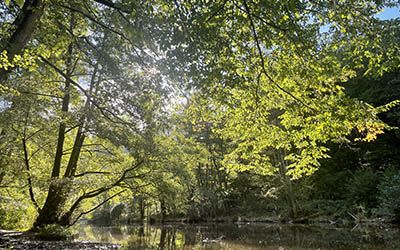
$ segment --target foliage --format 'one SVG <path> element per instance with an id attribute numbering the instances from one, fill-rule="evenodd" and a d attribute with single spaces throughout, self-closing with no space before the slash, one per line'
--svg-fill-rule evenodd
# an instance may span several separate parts
<path id="1" fill-rule="evenodd" d="M 214 16 L 208 25 L 200 26 L 201 32 L 193 34 L 199 41 L 198 46 L 210 47 L 210 54 L 202 55 L 205 59 L 199 61 L 210 64 L 214 73 L 202 72 L 204 65 L 191 68 L 192 77 L 212 92 L 201 101 L 195 101 L 204 110 L 200 113 L 215 117 L 210 120 L 227 121 L 222 128 L 213 128 L 235 143 L 234 148 L 224 159 L 226 165 L 231 169 L 240 171 L 254 170 L 264 174 L 272 174 L 276 172 L 275 163 L 270 154 L 274 151 L 285 151 L 284 157 L 287 162 L 288 174 L 295 179 L 311 174 L 320 166 L 320 161 L 328 156 L 328 149 L 323 144 L 330 142 L 346 141 L 348 136 L 356 129 L 363 140 L 370 141 L 376 139 L 377 135 L 382 134 L 386 125 L 377 119 L 377 114 L 382 111 L 346 95 L 342 85 L 350 79 L 367 75 L 376 68 L 385 69 L 383 73 L 396 69 L 396 64 L 388 67 L 382 65 L 392 61 L 390 58 L 399 56 L 397 46 L 392 46 L 396 38 L 396 21 L 381 22 L 372 18 L 371 14 L 381 7 L 360 2 L 361 12 L 356 14 L 348 8 L 330 9 L 328 5 L 308 3 L 286 6 L 287 13 L 282 9 L 270 8 L 264 3 L 249 3 L 245 1 L 234 4 L 229 1 L 220 5 L 226 10 L 223 14 Z M 379 61 L 374 61 L 381 51 L 366 51 L 365 47 L 356 50 L 352 47 L 371 42 L 370 36 L 374 34 L 375 28 L 384 24 L 389 30 L 387 40 L 373 41 L 381 48 L 394 49 Z M 332 24 L 330 35 L 320 33 L 318 28 L 327 23 Z M 282 21 L 273 25 L 261 17 L 273 16 Z M 184 16 L 189 20 L 200 18 L 208 13 L 204 10 L 196 16 Z M 321 9 L 320 14 L 307 13 L 308 9 Z M 292 20 L 287 28 L 284 20 Z M 356 15 L 362 15 L 366 18 L 358 19 Z M 190 5 L 181 7 L 190 9 Z M 343 20 L 355 20 L 350 23 Z M 191 48 L 184 51 L 190 53 Z M 228 19 L 234 21 L 224 22 Z"/>
<path id="2" fill-rule="evenodd" d="M 400 182 L 400 173 L 398 169 L 394 168 L 388 168 L 384 173 L 382 178 L 378 186 L 379 192 L 378 199 L 380 208 L 382 213 L 386 215 L 393 216 L 396 220 L 400 220 L 400 202 L 399 198 Z"/>
<path id="3" fill-rule="evenodd" d="M 376 194 L 380 189 L 379 201 L 383 210 L 394 211 L 392 201 L 396 201 L 387 185 L 397 183 L 395 178 L 383 177 L 379 188 L 375 185 L 381 178 L 379 173 L 398 161 L 398 132 L 392 127 L 398 125 L 399 96 L 393 91 L 399 88 L 399 20 L 377 20 L 374 15 L 387 6 L 400 6 L 392 1 L 292 1 L 248 1 L 244 0 L 190 1 L 177 0 L 129 1 L 46 1 L 29 1 L 7 1 L 0 5 L 0 195 L 14 197 L 7 204 L 17 203 L 31 215 L 37 212 L 35 227 L 50 224 L 69 225 L 103 205 L 105 218 L 114 204 L 130 203 L 132 198 L 142 197 L 140 205 L 130 204 L 140 210 L 140 217 L 144 217 L 144 208 L 164 220 L 166 216 L 186 216 L 193 219 L 245 212 L 251 208 L 261 213 L 283 211 L 285 215 L 296 217 L 307 210 L 307 201 L 312 198 L 323 201 L 321 207 L 328 207 L 335 198 L 353 207 L 361 204 L 370 209 L 378 205 Z M 17 208 L 15 219 L 4 214 L 2 221 L 11 227 L 25 220 Z M 336 152 L 344 148 L 341 155 Z"/>
<path id="4" fill-rule="evenodd" d="M 15 229 L 24 230 L 29 229 L 32 225 L 32 217 L 36 216 L 36 210 L 32 207 L 27 207 L 24 202 L 12 200 L 10 197 L 6 197 L 2 196 L 2 201 L 0 205 L 0 227 L 3 229 Z"/>
<path id="5" fill-rule="evenodd" d="M 376 207 L 377 203 L 377 191 L 378 175 L 371 169 L 357 170 L 348 181 L 346 188 L 346 194 L 347 192 L 346 198 L 349 204 L 363 205 L 365 207 Z"/>
<path id="6" fill-rule="evenodd" d="M 48 224 L 50 225 L 45 225 L 44 227 L 37 229 L 35 235 L 38 239 L 43 240 L 60 241 L 64 241 L 71 240 L 72 236 L 71 232 L 67 229 L 59 225 L 53 224 Z"/>

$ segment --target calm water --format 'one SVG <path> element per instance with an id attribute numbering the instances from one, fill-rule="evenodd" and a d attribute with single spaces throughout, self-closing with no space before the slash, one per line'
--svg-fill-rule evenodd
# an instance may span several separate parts
<path id="1" fill-rule="evenodd" d="M 326 225 L 319 226 L 255 224 L 248 225 L 222 224 L 216 225 L 182 225 L 148 226 L 97 227 L 84 225 L 79 228 L 78 240 L 87 240 L 101 242 L 117 243 L 123 245 L 123 249 L 141 250 L 146 249 L 163 249 L 167 250 L 180 249 L 190 249 L 225 250 L 229 249 L 236 250 L 250 250 L 267 249 L 288 250 L 317 249 L 321 250 L 326 249 L 352 250 L 359 249 L 375 250 L 386 249 L 400 249 L 400 228 L 386 228 L 359 226 L 352 228 L 337 228 Z"/>

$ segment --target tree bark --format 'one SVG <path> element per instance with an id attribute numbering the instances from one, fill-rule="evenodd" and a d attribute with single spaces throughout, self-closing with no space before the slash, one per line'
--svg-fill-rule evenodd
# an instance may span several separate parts
<path id="1" fill-rule="evenodd" d="M 13 25 L 15 28 L 12 32 L 12 34 L 8 40 L 4 41 L 1 48 L 7 50 L 8 54 L 8 60 L 12 60 L 16 54 L 20 54 L 30 40 L 35 28 L 36 22 L 39 20 L 43 13 L 44 5 L 42 0 L 26 0 L 19 14 L 13 23 Z M 0 69 L 0 80 L 2 81 L 6 80 L 7 74 L 11 71 L 9 70 Z"/>
<path id="2" fill-rule="evenodd" d="M 65 203 L 68 193 L 68 179 L 64 184 L 59 180 L 62 160 L 65 137 L 66 125 L 64 121 L 61 121 L 59 125 L 56 151 L 51 175 L 49 188 L 45 202 L 34 224 L 34 227 L 40 227 L 47 224 L 59 224 L 62 209 Z M 73 51 L 73 44 L 71 43 L 68 48 L 66 62 L 66 73 L 64 73 L 70 77 L 65 80 L 64 96 L 63 97 L 61 111 L 63 116 L 68 113 L 70 100 L 70 91 L 71 85 L 70 78 L 72 75 L 73 67 L 72 63 Z M 74 26 L 74 18 L 71 16 L 71 26 Z"/>
<path id="3" fill-rule="evenodd" d="M 166 206 L 165 201 L 164 199 L 160 199 L 161 220 L 161 223 L 164 224 L 165 222 L 166 217 L 167 213 L 167 209 Z"/>
<path id="4" fill-rule="evenodd" d="M 53 178 L 57 178 L 60 176 L 61 162 L 63 154 L 63 148 L 64 144 L 65 136 L 66 125 L 64 121 L 60 121 L 59 128 L 57 145 L 51 177 Z M 71 83 L 69 79 L 66 79 L 65 81 L 64 96 L 62 101 L 62 105 L 61 109 L 62 115 L 68 114 L 70 99 L 70 93 Z M 73 46 L 71 43 L 68 48 L 66 63 L 67 70 L 66 73 L 70 78 L 72 75 L 72 60 Z"/>
<path id="5" fill-rule="evenodd" d="M 75 175 L 77 165 L 82 146 L 85 138 L 85 134 L 83 132 L 83 124 L 81 124 L 78 129 L 77 133 L 73 147 L 71 154 L 66 170 L 64 177 L 66 178 L 71 177 Z"/>
<path id="6" fill-rule="evenodd" d="M 160 240 L 158 247 L 158 249 L 162 250 L 166 248 L 163 247 L 165 247 L 166 239 L 166 234 L 167 232 L 165 227 L 161 227 L 161 231 Z"/>
<path id="7" fill-rule="evenodd" d="M 141 194 L 141 196 L 139 196 L 139 207 L 140 217 L 140 221 L 143 223 L 145 219 L 145 203 L 144 198 Z"/>
<path id="8" fill-rule="evenodd" d="M 80 121 L 77 133 L 75 139 L 73 147 L 69 161 L 65 172 L 64 177 L 72 177 L 75 175 L 80 153 L 86 136 L 84 132 L 84 128 L 87 121 L 88 114 L 90 110 L 90 101 L 87 99 L 83 109 L 83 113 L 81 117 L 80 116 Z M 96 75 L 98 71 L 98 64 L 96 64 L 94 68 L 91 78 L 88 95 L 92 95 L 93 89 L 96 89 L 99 79 L 96 83 Z"/>

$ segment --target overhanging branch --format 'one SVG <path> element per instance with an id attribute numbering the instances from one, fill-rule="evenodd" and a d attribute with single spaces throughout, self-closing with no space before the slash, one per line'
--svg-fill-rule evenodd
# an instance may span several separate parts
<path id="1" fill-rule="evenodd" d="M 111 184 L 107 186 L 106 186 L 96 189 L 84 194 L 77 199 L 72 205 L 68 211 L 64 215 L 62 220 L 66 222 L 74 212 L 79 206 L 82 201 L 95 197 L 100 194 L 110 190 L 115 187 L 116 187 L 123 182 L 126 178 L 128 173 L 136 169 L 141 166 L 144 162 L 144 160 L 139 160 L 129 168 L 123 171 L 123 172 L 119 178 Z"/>
<path id="2" fill-rule="evenodd" d="M 76 87 L 85 95 L 89 102 L 90 102 L 100 111 L 102 115 L 110 121 L 114 123 L 117 123 L 130 126 L 133 125 L 130 123 L 125 121 L 119 117 L 111 111 L 105 108 L 100 106 L 84 88 L 70 77 L 66 74 L 60 69 L 52 63 L 42 56 L 39 55 L 39 58 L 45 63 L 55 70 L 58 73 L 71 83 L 72 85 Z M 117 121 L 113 120 L 107 113 L 108 113 L 113 117 L 119 121 Z"/>
<path id="3" fill-rule="evenodd" d="M 260 60 L 260 64 L 262 72 L 268 79 L 272 84 L 276 86 L 279 90 L 288 95 L 296 101 L 306 107 L 314 111 L 316 111 L 315 109 L 311 107 L 302 100 L 295 96 L 277 83 L 268 73 L 265 67 L 265 62 L 261 47 L 260 41 L 256 30 L 255 24 L 253 20 L 251 12 L 246 1 L 247 0 L 243 0 L 244 7 L 248 17 L 249 18 L 250 26 L 252 32 L 253 38 L 256 44 L 257 49 Z"/>
<path id="4" fill-rule="evenodd" d="M 87 214 L 95 210 L 104 204 L 108 201 L 121 194 L 125 192 L 127 190 L 123 190 L 119 192 L 104 200 L 100 203 L 94 207 L 86 211 L 80 213 L 75 219 L 69 226 L 71 226 L 75 224 L 82 216 Z"/>
<path id="5" fill-rule="evenodd" d="M 93 0 L 96 2 L 103 5 L 117 10 L 128 14 L 132 12 L 133 11 L 129 9 L 114 3 L 114 2 L 107 0 Z"/>

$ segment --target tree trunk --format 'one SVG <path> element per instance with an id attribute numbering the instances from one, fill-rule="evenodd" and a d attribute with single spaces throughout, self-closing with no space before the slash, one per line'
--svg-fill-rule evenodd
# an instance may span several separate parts
<path id="1" fill-rule="evenodd" d="M 87 122 L 87 118 L 90 108 L 91 104 L 89 100 L 86 100 L 86 102 L 83 109 L 83 114 L 80 118 L 80 122 L 74 143 L 70 158 L 65 172 L 64 177 L 68 177 L 72 178 L 75 174 L 77 168 L 77 164 L 79 160 L 79 156 L 86 136 L 84 132 L 85 123 Z M 92 73 L 89 89 L 89 95 L 91 95 L 93 91 L 94 88 L 95 90 L 99 81 L 99 78 L 97 82 L 96 81 L 96 76 L 98 68 L 98 64 L 96 64 L 94 68 L 93 75 Z"/>
<path id="2" fill-rule="evenodd" d="M 8 40 L 2 42 L 1 49 L 7 50 L 8 54 L 8 60 L 12 60 L 16 54 L 20 54 L 25 47 L 29 41 L 34 31 L 37 20 L 39 20 L 43 13 L 44 6 L 42 0 L 25 0 L 24 4 L 18 16 L 13 23 L 14 29 L 11 36 Z M 0 69 L 0 81 L 5 81 L 9 70 Z"/>
<path id="3" fill-rule="evenodd" d="M 47 197 L 45 203 L 43 207 L 40 211 L 38 216 L 34 224 L 34 227 L 37 228 L 50 224 L 60 224 L 61 211 L 64 205 L 65 199 L 65 194 L 63 194 L 63 185 L 58 182 L 53 182 L 50 186 Z"/>
<path id="4" fill-rule="evenodd" d="M 34 224 L 34 227 L 40 227 L 47 224 L 59 224 L 60 220 L 61 212 L 68 196 L 68 182 L 70 181 L 65 179 L 59 180 L 63 153 L 65 137 L 66 125 L 64 121 L 61 121 L 59 125 L 56 151 L 51 175 L 51 179 L 45 203 L 38 216 Z M 69 109 L 71 84 L 70 79 L 66 79 L 65 84 L 64 93 L 61 110 L 63 115 L 67 114 Z M 73 44 L 71 43 L 68 48 L 66 62 L 66 75 L 71 78 L 73 71 L 72 59 L 73 55 Z M 71 26 L 74 26 L 74 18 L 71 16 Z"/>
<path id="5" fill-rule="evenodd" d="M 144 198 L 143 196 L 139 196 L 139 203 L 140 217 L 140 221 L 143 223 L 145 219 L 145 203 Z"/>
<path id="6" fill-rule="evenodd" d="M 167 211 L 166 205 L 164 199 L 161 199 L 160 201 L 161 217 L 161 223 L 164 224 L 166 217 L 167 213 L 166 209 Z"/>
<path id="7" fill-rule="evenodd" d="M 72 177 L 75 175 L 76 170 L 79 157 L 83 143 L 85 138 L 85 134 L 83 132 L 83 123 L 81 123 L 78 129 L 72 151 L 70 157 L 64 176 L 65 178 Z"/>

